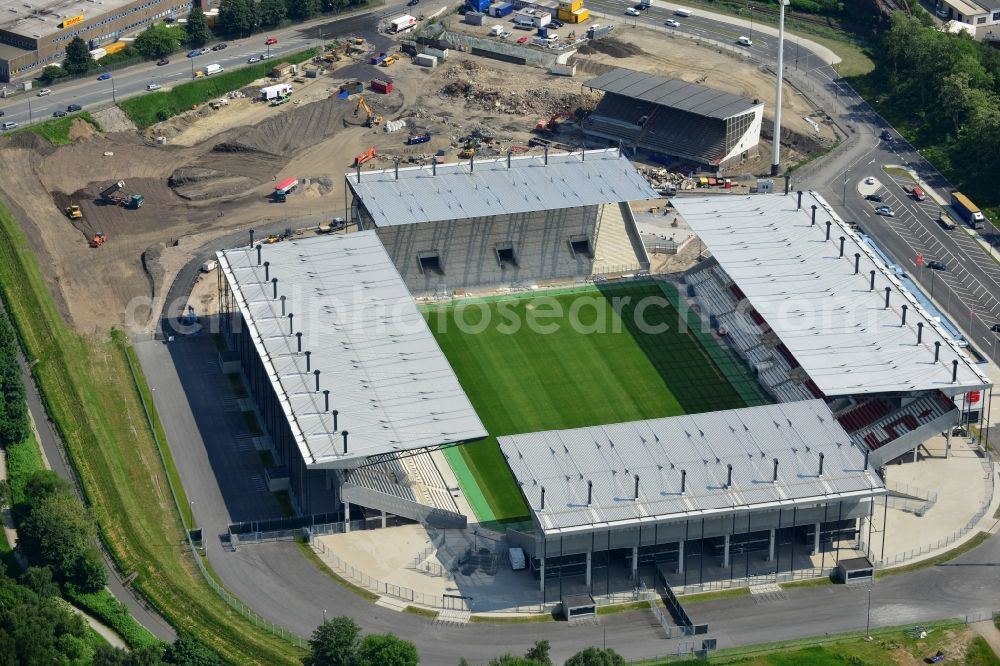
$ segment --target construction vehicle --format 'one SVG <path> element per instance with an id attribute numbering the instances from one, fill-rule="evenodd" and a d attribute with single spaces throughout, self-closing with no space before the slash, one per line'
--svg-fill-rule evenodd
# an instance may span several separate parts
<path id="1" fill-rule="evenodd" d="M 354 116 L 357 116 L 360 110 L 364 110 L 366 114 L 366 118 L 365 127 L 375 127 L 381 124 L 384 119 L 381 115 L 376 114 L 369 104 L 367 102 L 363 94 L 359 98 L 354 111 Z"/>
<path id="2" fill-rule="evenodd" d="M 107 240 L 105 232 L 97 232 L 89 241 L 89 246 L 93 248 L 97 248 L 103 245 Z"/>
<path id="3" fill-rule="evenodd" d="M 380 64 L 383 67 L 388 67 L 392 65 L 397 59 L 393 56 L 388 56 L 384 58 Z"/>
<path id="4" fill-rule="evenodd" d="M 429 142 L 431 139 L 431 135 L 425 131 L 424 133 L 414 134 L 411 135 L 407 138 L 406 143 L 408 145 L 414 145 Z"/>
<path id="5" fill-rule="evenodd" d="M 565 112 L 552 114 L 549 119 L 541 119 L 536 122 L 534 129 L 537 132 L 546 134 L 555 132 L 557 130 L 559 120 L 566 118 L 572 117 L 572 114 Z"/>
<path id="6" fill-rule="evenodd" d="M 469 137 L 463 146 L 462 150 L 458 154 L 459 159 L 467 159 L 472 157 L 476 154 L 477 150 L 480 146 L 480 142 L 478 138 L 474 137 Z"/>
<path id="7" fill-rule="evenodd" d="M 357 156 L 354 161 L 354 166 L 359 166 L 375 158 L 377 153 L 375 147 L 371 147 L 363 153 Z"/>
<path id="8" fill-rule="evenodd" d="M 81 219 L 83 215 L 79 205 L 75 204 L 70 204 L 72 205 L 67 206 L 64 211 L 68 218 L 72 220 L 77 219 Z"/>
<path id="9" fill-rule="evenodd" d="M 283 237 L 276 235 L 272 234 L 264 238 L 261 242 L 265 244 L 273 244 L 281 241 Z"/>
<path id="10" fill-rule="evenodd" d="M 129 193 L 126 189 L 125 182 L 120 180 L 108 187 L 100 193 L 100 198 L 106 202 L 132 209 L 136 209 L 142 206 L 144 202 L 144 195 Z"/>

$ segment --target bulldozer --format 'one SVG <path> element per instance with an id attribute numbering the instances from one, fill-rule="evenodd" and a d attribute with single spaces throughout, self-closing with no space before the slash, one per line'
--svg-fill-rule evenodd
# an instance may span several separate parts
<path id="1" fill-rule="evenodd" d="M 463 145 L 462 149 L 458 154 L 459 159 L 467 159 L 473 157 L 476 153 L 480 145 L 479 139 L 471 138 Z"/>
<path id="2" fill-rule="evenodd" d="M 359 166 L 373 159 L 377 155 L 375 147 L 371 147 L 363 153 L 357 156 L 354 161 L 354 166 Z"/>
<path id="3" fill-rule="evenodd" d="M 383 116 L 376 114 L 369 104 L 367 102 L 363 94 L 359 98 L 354 111 L 354 116 L 357 116 L 360 110 L 364 110 L 366 114 L 366 118 L 365 127 L 375 127 L 380 125 L 384 120 Z"/>
<path id="4" fill-rule="evenodd" d="M 89 241 L 89 246 L 92 248 L 97 248 L 102 246 L 106 242 L 107 238 L 105 232 L 97 232 Z"/>
<path id="5" fill-rule="evenodd" d="M 75 204 L 71 204 L 64 209 L 64 212 L 69 219 L 73 220 L 77 219 L 81 219 L 83 215 L 79 205 Z"/>

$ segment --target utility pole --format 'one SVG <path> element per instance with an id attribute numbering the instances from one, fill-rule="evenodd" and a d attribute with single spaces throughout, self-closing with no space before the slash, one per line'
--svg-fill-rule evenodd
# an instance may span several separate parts
<path id="1" fill-rule="evenodd" d="M 774 119 L 774 132 L 772 152 L 771 176 L 778 176 L 780 168 L 780 148 L 781 114 L 783 71 L 784 25 L 785 8 L 789 0 L 779 0 L 780 9 L 779 18 L 779 32 L 778 55 L 776 85 Z"/>

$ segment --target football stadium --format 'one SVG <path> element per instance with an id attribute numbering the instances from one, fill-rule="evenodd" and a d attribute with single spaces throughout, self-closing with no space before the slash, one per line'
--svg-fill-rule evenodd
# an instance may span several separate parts
<path id="1" fill-rule="evenodd" d="M 915 454 L 926 438 L 947 431 L 963 418 L 955 399 L 990 382 L 872 250 L 815 193 L 679 198 L 673 203 L 712 254 L 683 273 L 651 277 L 628 203 L 658 197 L 618 150 L 609 150 L 347 174 L 355 232 L 219 252 L 221 323 L 265 422 L 279 466 L 269 471 L 268 485 L 287 490 L 306 526 L 333 515 L 333 533 L 404 523 L 426 526 L 433 546 L 442 530 L 473 531 L 477 544 L 448 567 L 466 608 L 478 607 L 491 589 L 525 586 L 542 605 L 558 600 L 587 609 L 594 597 L 645 585 L 667 591 L 713 581 L 785 580 L 834 574 L 872 576 L 886 528 L 882 466 Z M 601 248 L 616 248 L 635 270 L 602 272 Z"/>

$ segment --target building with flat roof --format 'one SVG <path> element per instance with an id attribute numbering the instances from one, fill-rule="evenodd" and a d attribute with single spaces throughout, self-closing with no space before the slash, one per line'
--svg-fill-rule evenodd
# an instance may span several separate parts
<path id="1" fill-rule="evenodd" d="M 285 468 L 294 502 L 307 513 L 320 503 L 325 511 L 340 504 L 336 492 L 344 476 L 333 473 L 367 466 L 373 459 L 485 437 L 485 429 L 374 231 L 236 249 L 218 252 L 222 332 L 240 356 L 244 370 L 277 454 L 277 463 Z"/>
<path id="2" fill-rule="evenodd" d="M 771 568 L 780 570 L 778 547 L 790 546 L 784 565 L 790 573 L 797 565 L 794 550 L 819 552 L 821 540 L 867 540 L 860 523 L 874 511 L 874 499 L 886 493 L 882 479 L 821 399 L 624 423 L 499 437 L 499 445 L 529 505 L 535 533 L 517 543 L 527 552 L 543 593 L 546 589 L 546 576 L 570 577 L 572 585 L 593 589 L 593 569 L 624 561 L 635 578 L 640 563 L 669 564 L 668 571 L 684 573 L 686 559 L 697 553 L 700 567 L 707 556 L 718 555 L 721 567 L 730 568 L 734 548 L 741 554 L 750 549 L 766 552 Z"/>
<path id="3" fill-rule="evenodd" d="M 76 36 L 86 41 L 91 49 L 116 41 L 120 36 L 143 29 L 154 22 L 168 18 L 186 16 L 192 6 L 191 0 L 31 0 L 25 2 L 12 0 L 0 0 L 0 81 L 9 82 L 48 65 L 59 63 L 64 59 L 66 45 Z"/>
<path id="4" fill-rule="evenodd" d="M 415 296 L 483 286 L 497 286 L 586 279 L 593 273 L 600 231 L 619 233 L 632 259 L 623 272 L 647 269 L 649 263 L 627 202 L 659 197 L 627 159 L 615 148 L 593 151 L 523 156 L 414 167 L 345 173 L 345 180 L 352 197 L 350 217 L 359 229 L 373 230 L 382 241 L 400 275 Z"/>
<path id="5" fill-rule="evenodd" d="M 763 114 L 763 103 L 696 84 L 621 68 L 616 68 L 584 83 L 584 87 L 605 92 L 603 99 L 583 123 L 584 132 L 590 137 L 626 146 L 644 156 L 669 163 L 678 160 L 718 169 L 756 156 Z"/>

